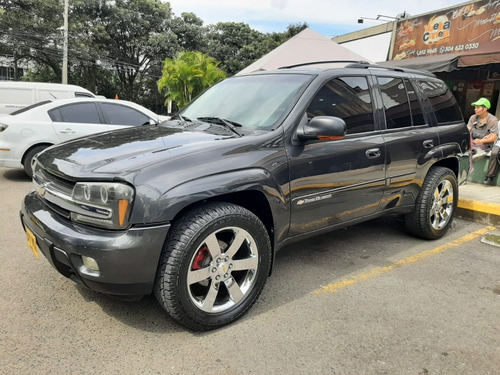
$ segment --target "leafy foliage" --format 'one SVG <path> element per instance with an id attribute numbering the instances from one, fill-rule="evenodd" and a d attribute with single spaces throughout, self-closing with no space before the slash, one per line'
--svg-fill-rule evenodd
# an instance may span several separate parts
<path id="1" fill-rule="evenodd" d="M 174 59 L 166 59 L 163 63 L 163 75 L 158 84 L 159 91 L 164 93 L 166 99 L 166 103 L 171 100 L 175 102 L 180 109 L 188 104 L 193 98 L 207 88 L 218 82 L 227 76 L 222 70 L 218 69 L 215 59 L 211 58 L 200 52 L 182 52 Z"/>
<path id="2" fill-rule="evenodd" d="M 305 28 L 307 24 L 290 25 L 286 32 L 266 34 L 252 29 L 245 23 L 228 22 L 204 26 L 203 21 L 193 13 L 183 13 L 178 18 L 173 14 L 169 3 L 156 0 L 69 0 L 69 43 L 68 82 L 81 85 L 98 94 L 113 98 L 117 93 L 120 98 L 138 102 L 157 111 L 163 106 L 164 95 L 175 95 L 176 88 L 163 87 L 160 95 L 157 84 L 165 70 L 165 59 L 172 59 L 182 52 L 201 52 L 197 56 L 205 56 L 205 60 L 211 59 L 208 65 L 199 65 L 198 69 L 215 66 L 216 70 L 205 72 L 201 81 L 209 81 L 209 75 L 222 70 L 230 77 Z M 63 0 L 0 0 L 0 53 L 11 57 L 14 66 L 21 62 L 30 64 L 33 68 L 22 79 L 61 83 L 62 76 L 63 16 Z M 199 90 L 200 79 L 196 77 L 187 82 L 196 86 L 188 88 L 185 98 L 192 98 Z M 184 105 L 184 98 L 177 105 Z"/>

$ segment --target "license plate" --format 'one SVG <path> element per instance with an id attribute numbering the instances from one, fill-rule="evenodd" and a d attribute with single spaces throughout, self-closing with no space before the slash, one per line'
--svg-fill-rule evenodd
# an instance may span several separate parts
<path id="1" fill-rule="evenodd" d="M 37 258 L 38 259 L 39 259 L 39 255 L 38 248 L 36 240 L 36 238 L 32 232 L 27 228 L 26 229 L 26 234 L 28 246 L 33 252 Z"/>

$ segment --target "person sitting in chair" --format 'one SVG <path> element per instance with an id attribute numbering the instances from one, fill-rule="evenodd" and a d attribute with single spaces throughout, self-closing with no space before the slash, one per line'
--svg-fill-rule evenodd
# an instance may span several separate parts
<path id="1" fill-rule="evenodd" d="M 475 159 L 479 156 L 484 155 L 491 150 L 490 160 L 484 183 L 488 184 L 492 182 L 498 170 L 498 155 L 499 147 L 494 145 L 498 138 L 498 128 L 499 120 L 493 115 L 488 112 L 491 106 L 489 100 L 485 98 L 481 98 L 470 104 L 475 107 L 475 114 L 470 117 L 467 125 L 472 137 L 472 144 L 473 158 Z"/>

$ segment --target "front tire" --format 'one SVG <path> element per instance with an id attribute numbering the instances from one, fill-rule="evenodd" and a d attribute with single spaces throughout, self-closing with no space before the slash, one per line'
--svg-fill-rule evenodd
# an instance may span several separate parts
<path id="1" fill-rule="evenodd" d="M 24 158 L 23 161 L 23 165 L 25 173 L 31 178 L 33 177 L 33 172 L 31 164 L 33 159 L 35 155 L 39 153 L 48 147 L 47 145 L 43 146 L 36 146 L 34 147 L 26 153 Z"/>
<path id="2" fill-rule="evenodd" d="M 267 230 L 259 219 L 251 212 L 237 205 L 226 203 L 211 203 L 189 211 L 172 226 L 162 253 L 155 285 L 155 294 L 160 304 L 175 320 L 193 330 L 200 331 L 214 329 L 232 322 L 242 316 L 255 302 L 263 289 L 269 273 L 271 262 L 271 247 Z"/>
<path id="3" fill-rule="evenodd" d="M 425 239 L 437 239 L 443 236 L 448 230 L 452 222 L 454 213 L 456 209 L 458 200 L 458 186 L 456 177 L 450 169 L 442 167 L 433 167 L 429 171 L 425 179 L 413 211 L 405 216 L 406 227 L 412 234 Z"/>

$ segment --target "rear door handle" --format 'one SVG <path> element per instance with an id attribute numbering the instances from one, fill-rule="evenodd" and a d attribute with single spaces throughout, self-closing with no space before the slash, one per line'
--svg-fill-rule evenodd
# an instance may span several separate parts
<path id="1" fill-rule="evenodd" d="M 431 138 L 430 140 L 427 140 L 423 141 L 423 144 L 424 148 L 433 148 L 434 146 L 434 142 Z"/>
<path id="2" fill-rule="evenodd" d="M 380 157 L 381 155 L 380 149 L 378 148 L 373 148 L 365 151 L 365 155 L 370 159 L 374 159 Z"/>

